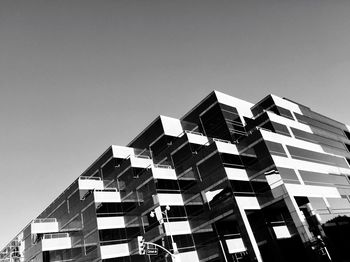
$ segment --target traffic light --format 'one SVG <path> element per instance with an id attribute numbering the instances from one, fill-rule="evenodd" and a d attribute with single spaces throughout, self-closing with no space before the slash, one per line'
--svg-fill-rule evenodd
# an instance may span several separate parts
<path id="1" fill-rule="evenodd" d="M 144 241 L 144 237 L 143 236 L 139 236 L 137 237 L 138 245 L 138 250 L 140 255 L 144 255 L 145 254 L 145 250 L 146 246 Z"/>

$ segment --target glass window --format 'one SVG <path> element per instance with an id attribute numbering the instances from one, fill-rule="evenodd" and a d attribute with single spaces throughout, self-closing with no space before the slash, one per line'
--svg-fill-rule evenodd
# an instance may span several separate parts
<path id="1" fill-rule="evenodd" d="M 276 133 L 288 136 L 290 136 L 290 134 L 288 128 L 284 125 L 271 121 L 272 124 Z"/>
<path id="2" fill-rule="evenodd" d="M 278 143 L 269 141 L 265 141 L 266 144 L 271 154 L 280 156 L 287 157 L 287 155 L 282 145 Z"/>
<path id="3" fill-rule="evenodd" d="M 288 145 L 287 147 L 292 157 L 296 159 L 304 160 L 319 163 L 331 165 L 346 168 L 348 168 L 348 166 L 344 159 L 340 157 L 335 157 L 337 156 L 307 150 L 300 148 L 293 147 Z"/>
<path id="4" fill-rule="evenodd" d="M 325 174 L 307 171 L 302 170 L 298 170 L 305 184 L 325 184 L 340 185 L 344 185 L 348 186 L 350 185 L 344 174 L 343 175 Z"/>

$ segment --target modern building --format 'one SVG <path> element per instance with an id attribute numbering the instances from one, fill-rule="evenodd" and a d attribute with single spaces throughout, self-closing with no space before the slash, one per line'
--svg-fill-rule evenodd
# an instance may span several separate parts
<path id="1" fill-rule="evenodd" d="M 309 108 L 287 99 L 270 94 L 255 105 L 214 90 L 181 119 L 159 116 L 127 146 L 111 146 L 35 219 L 28 224 L 1 252 L 0 261 L 50 262 L 59 261 L 148 262 L 153 261 L 211 262 L 256 261 L 260 262 L 331 261 L 350 261 L 348 246 L 350 235 L 350 127 L 313 111 Z M 154 245 L 146 245 L 146 254 L 139 255 L 138 236 L 143 236 L 144 241 L 161 246 L 156 250 Z"/>

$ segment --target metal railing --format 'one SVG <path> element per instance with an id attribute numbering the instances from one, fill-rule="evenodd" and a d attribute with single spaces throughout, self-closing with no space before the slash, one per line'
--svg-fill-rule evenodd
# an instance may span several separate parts
<path id="1" fill-rule="evenodd" d="M 57 219 L 55 218 L 37 218 L 39 219 L 35 219 L 31 222 L 34 223 L 50 223 L 57 222 Z"/>
<path id="2" fill-rule="evenodd" d="M 217 138 L 213 138 L 213 141 L 225 143 L 230 144 L 232 144 L 230 141 L 222 139 Z"/>
<path id="3" fill-rule="evenodd" d="M 101 180 L 101 177 L 92 177 L 84 176 L 80 176 L 79 179 L 82 180 Z"/>
<path id="4" fill-rule="evenodd" d="M 155 164 L 154 163 L 154 167 L 157 168 L 171 169 L 173 168 L 169 165 Z"/>
<path id="5" fill-rule="evenodd" d="M 54 239 L 63 238 L 67 238 L 69 237 L 69 233 L 54 233 L 50 234 L 44 234 L 43 239 Z"/>

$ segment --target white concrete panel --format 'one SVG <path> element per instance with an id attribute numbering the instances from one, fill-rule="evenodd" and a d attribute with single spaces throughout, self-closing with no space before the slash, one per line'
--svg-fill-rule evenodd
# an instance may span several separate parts
<path id="1" fill-rule="evenodd" d="M 253 117 L 253 115 L 250 109 L 250 108 L 254 106 L 254 104 L 228 95 L 218 91 L 214 91 L 216 95 L 217 99 L 219 103 L 234 107 L 236 108 L 238 112 L 241 116 L 245 116 L 251 118 Z"/>
<path id="2" fill-rule="evenodd" d="M 43 238 L 42 241 L 42 251 L 59 250 L 64 249 L 68 249 L 72 248 L 71 239 L 70 237 L 64 237 L 60 238 L 55 238 L 47 239 Z"/>
<path id="3" fill-rule="evenodd" d="M 228 248 L 230 254 L 241 252 L 243 252 L 247 250 L 243 242 L 242 238 L 236 238 L 234 239 L 228 239 L 226 240 L 226 244 Z"/>
<path id="4" fill-rule="evenodd" d="M 152 167 L 152 173 L 154 178 L 157 179 L 162 179 L 177 180 L 177 178 L 175 170 L 170 168 L 157 168 L 153 166 Z"/>
<path id="5" fill-rule="evenodd" d="M 171 194 L 159 193 L 161 194 L 157 194 L 159 202 L 160 205 L 163 206 L 169 205 L 170 207 L 171 205 L 178 206 L 183 206 L 184 204 L 183 199 L 181 194 Z"/>
<path id="6" fill-rule="evenodd" d="M 94 191 L 94 198 L 95 202 L 100 203 L 117 203 L 121 202 L 121 200 L 120 193 L 116 191 Z"/>
<path id="7" fill-rule="evenodd" d="M 341 198 L 339 192 L 336 187 L 317 186 L 311 185 L 307 185 L 289 184 L 285 183 L 286 190 L 287 190 L 290 195 L 295 196 L 317 197 Z"/>
<path id="8" fill-rule="evenodd" d="M 282 183 L 283 185 L 283 181 L 280 175 L 278 174 L 270 174 L 272 175 L 267 175 L 265 176 L 268 183 L 271 189 L 273 189 L 281 185 Z"/>
<path id="9" fill-rule="evenodd" d="M 118 158 L 126 158 L 131 155 L 134 155 L 134 149 L 130 147 L 121 146 L 113 145 L 112 144 L 113 157 Z"/>
<path id="10" fill-rule="evenodd" d="M 116 217 L 97 217 L 97 226 L 99 230 L 104 229 L 124 228 L 125 228 L 125 221 L 123 216 L 118 216 Z"/>
<path id="11" fill-rule="evenodd" d="M 182 133 L 183 133 L 183 129 L 181 123 L 179 119 L 169 117 L 160 115 L 160 117 L 163 127 L 164 133 L 165 135 L 177 137 L 178 136 Z"/>
<path id="12" fill-rule="evenodd" d="M 78 183 L 80 191 L 81 190 L 87 190 L 100 189 L 100 190 L 104 189 L 103 181 L 102 180 L 88 179 L 78 179 Z"/>
<path id="13" fill-rule="evenodd" d="M 199 135 L 191 133 L 187 133 L 187 137 L 189 142 L 195 144 L 203 145 L 208 144 L 209 141 L 207 137 L 202 135 Z"/>
<path id="14" fill-rule="evenodd" d="M 289 231 L 287 227 L 288 226 L 282 225 L 284 226 L 273 226 L 273 229 L 277 238 L 279 239 L 284 238 L 290 238 L 291 236 Z"/>
<path id="15" fill-rule="evenodd" d="M 260 206 L 258 202 L 256 197 L 252 197 L 240 196 L 239 197 L 235 197 L 238 205 L 241 208 L 245 210 L 247 209 L 252 210 L 260 209 Z"/>
<path id="16" fill-rule="evenodd" d="M 295 112 L 299 114 L 302 114 L 302 112 L 299 106 L 296 104 L 290 101 L 284 99 L 272 94 L 273 95 L 271 95 L 276 105 L 289 110 Z"/>
<path id="17" fill-rule="evenodd" d="M 225 171 L 229 180 L 236 180 L 245 181 L 249 181 L 248 175 L 245 169 L 232 168 L 226 167 L 225 166 Z"/>
<path id="18" fill-rule="evenodd" d="M 191 231 L 190 226 L 188 221 L 178 221 L 176 222 L 166 222 L 164 223 L 166 235 L 176 235 L 191 234 Z"/>
<path id="19" fill-rule="evenodd" d="M 151 159 L 143 158 L 132 156 L 130 156 L 131 165 L 132 167 L 141 168 L 145 168 L 149 167 L 152 163 L 152 160 Z"/>
<path id="20" fill-rule="evenodd" d="M 239 155 L 238 150 L 236 145 L 229 143 L 222 142 L 218 141 L 215 141 L 215 143 L 218 149 L 218 152 L 223 153 Z"/>
<path id="21" fill-rule="evenodd" d="M 319 144 L 314 143 L 294 138 L 289 137 L 271 132 L 265 130 L 261 130 L 261 133 L 264 139 L 269 141 L 278 143 L 292 146 L 304 149 L 327 154 Z"/>
<path id="22" fill-rule="evenodd" d="M 326 173 L 341 174 L 346 174 L 350 175 L 350 169 L 344 168 L 335 167 L 330 165 L 323 164 L 306 161 L 302 160 L 286 158 L 287 157 L 275 156 L 273 154 L 272 158 L 277 167 L 282 167 L 295 169 L 321 173 L 328 174 Z"/>
<path id="23" fill-rule="evenodd" d="M 31 233 L 34 234 L 45 233 L 49 233 L 58 232 L 59 230 L 58 222 L 39 222 L 37 223 L 31 223 Z"/>
<path id="24" fill-rule="evenodd" d="M 271 112 L 267 112 L 268 115 L 271 121 L 272 121 L 286 125 L 297 129 L 302 130 L 309 133 L 313 133 L 311 129 L 308 125 L 303 124 L 299 122 L 294 121 L 290 119 L 283 117 L 280 116 Z"/>
<path id="25" fill-rule="evenodd" d="M 347 131 L 350 132 L 350 126 L 346 124 Z"/>
<path id="26" fill-rule="evenodd" d="M 258 246 L 253 232 L 251 227 L 247 216 L 245 211 L 244 206 L 247 205 L 246 201 L 242 199 L 243 200 L 237 201 L 239 210 L 240 213 L 245 227 L 249 238 L 255 254 L 258 262 L 263 262 L 261 254 Z"/>
<path id="27" fill-rule="evenodd" d="M 129 248 L 127 243 L 122 243 L 124 244 L 105 245 L 100 247 L 101 254 L 101 258 L 103 259 L 107 259 L 111 258 L 128 256 L 130 255 Z"/>
<path id="28" fill-rule="evenodd" d="M 198 255 L 196 251 L 189 251 L 191 252 L 187 252 L 179 253 L 178 256 L 180 257 L 179 261 L 184 262 L 199 262 L 199 260 Z"/>

